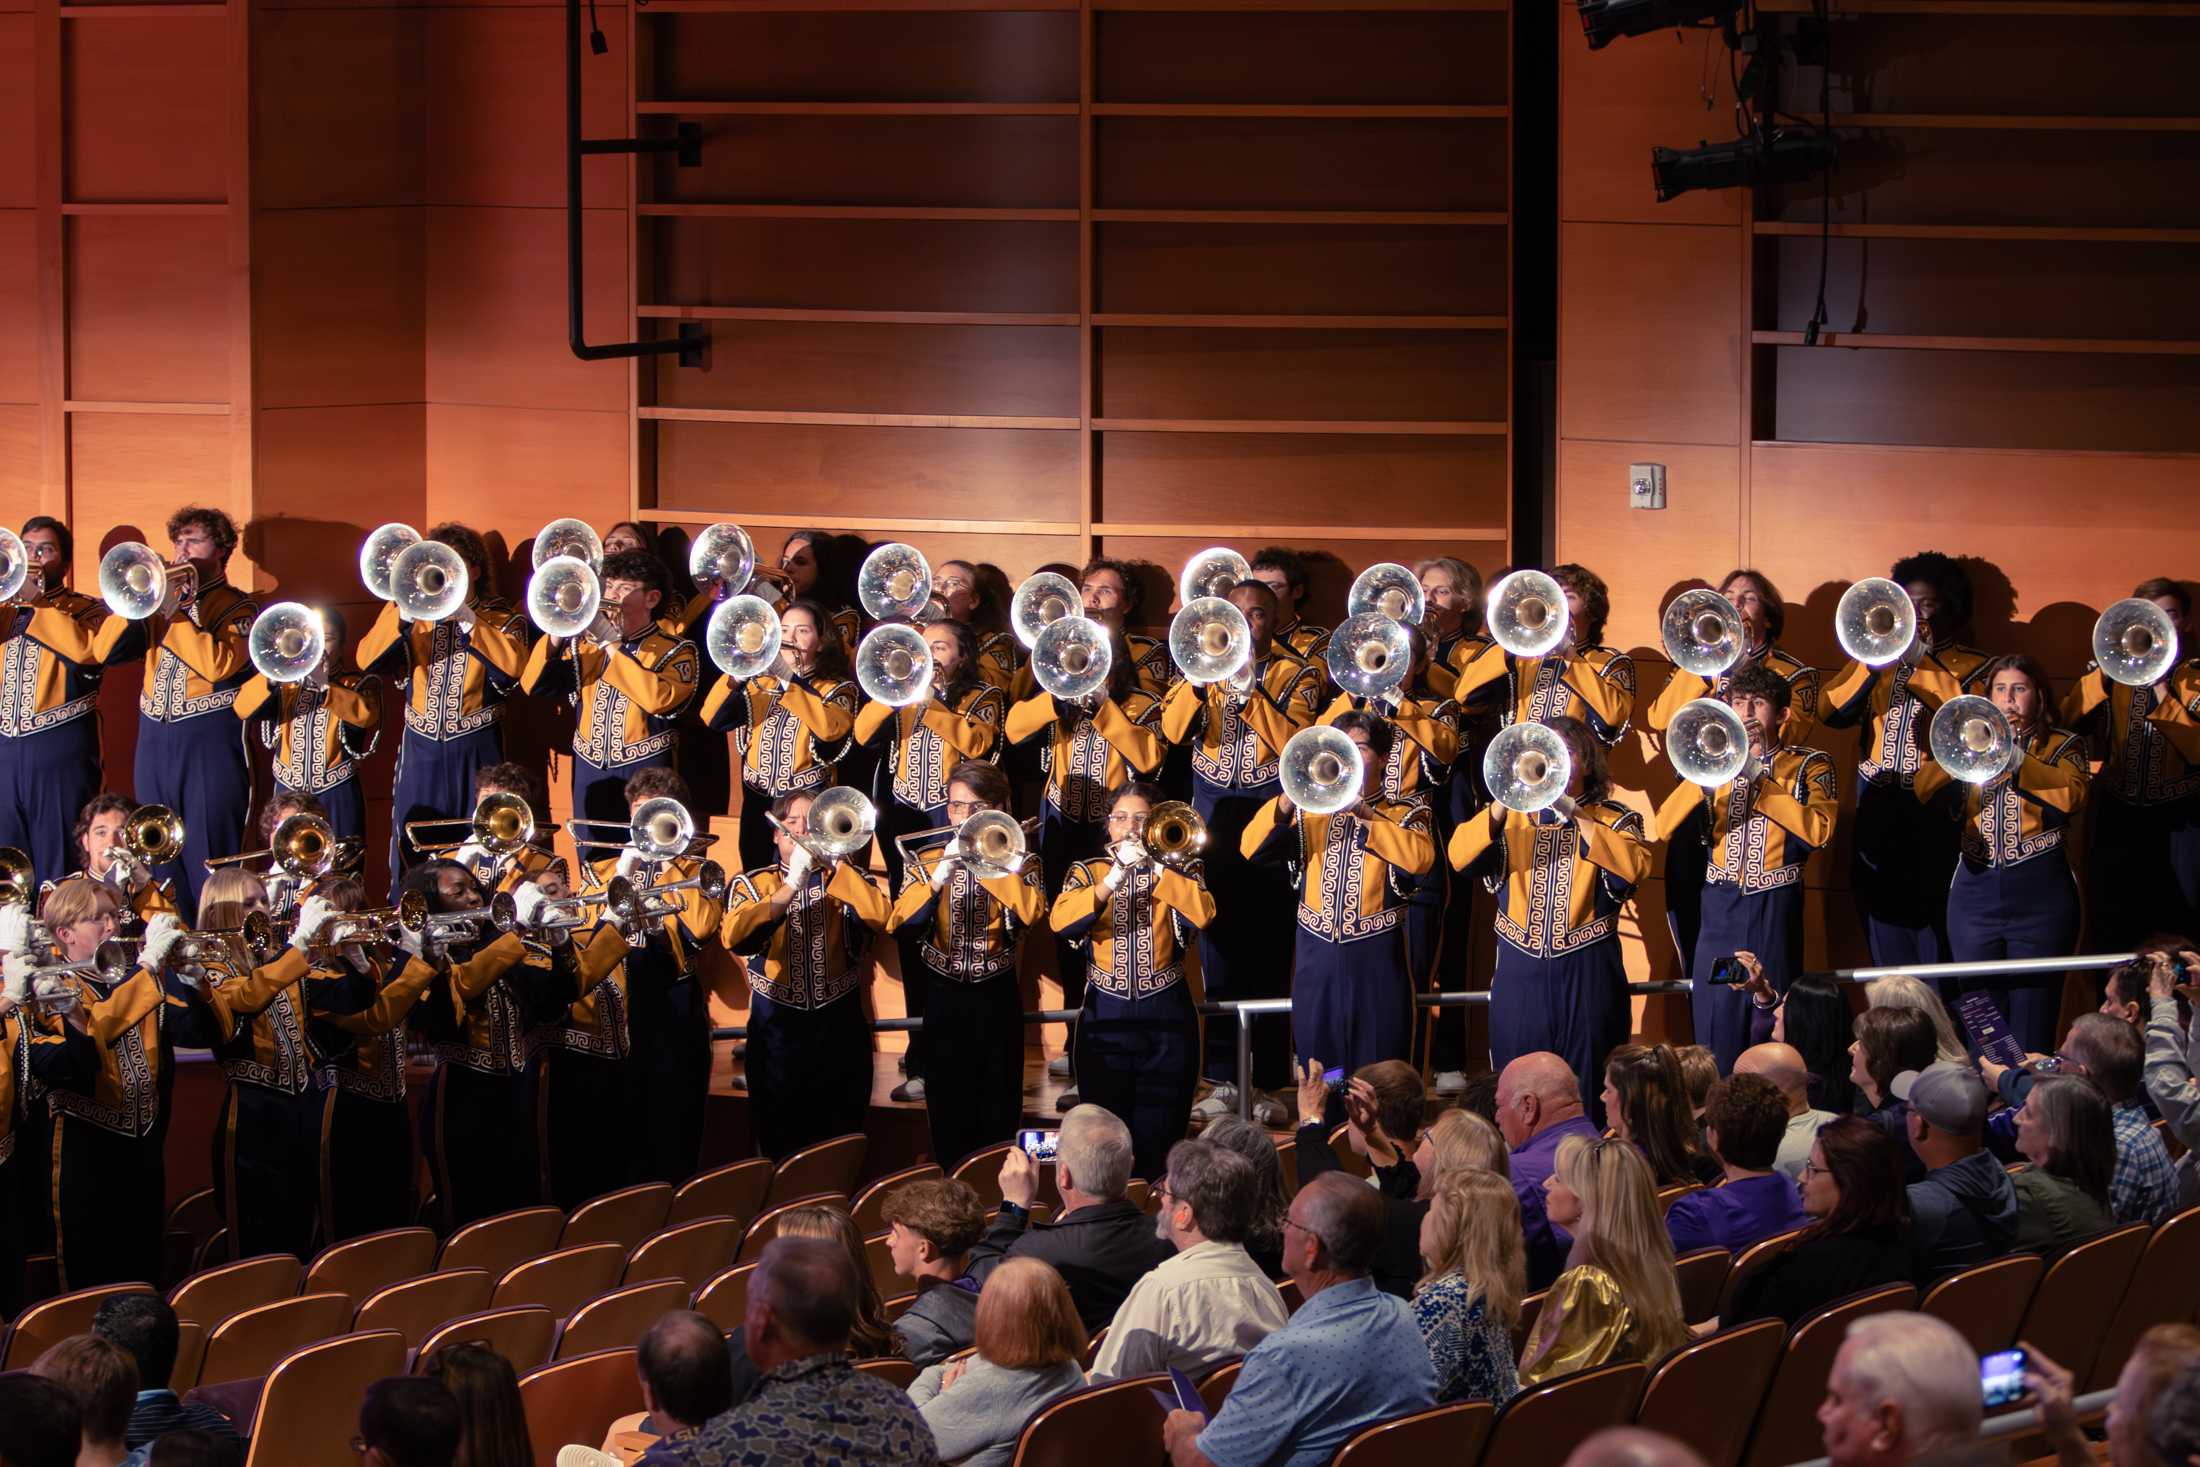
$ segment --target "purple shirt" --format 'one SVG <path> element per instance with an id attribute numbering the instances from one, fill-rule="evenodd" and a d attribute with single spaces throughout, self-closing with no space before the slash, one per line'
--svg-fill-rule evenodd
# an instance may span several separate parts
<path id="1" fill-rule="evenodd" d="M 1776 1171 L 1769 1175 L 1728 1181 L 1724 1186 L 1690 1192 L 1667 1208 L 1666 1219 L 1676 1255 L 1716 1246 L 1737 1253 L 1761 1239 L 1807 1225 L 1809 1218 L 1802 1208 L 1797 1184 Z"/>
<path id="2" fill-rule="evenodd" d="M 1593 1143 L 1602 1134 L 1585 1116 L 1577 1116 L 1539 1132 L 1510 1153 L 1509 1176 L 1521 1204 L 1529 1290 L 1546 1289 L 1563 1269 L 1571 1238 L 1549 1222 L 1545 1209 L 1546 1197 L 1543 1184 L 1555 1168 L 1557 1150 L 1567 1136 L 1578 1135 Z"/>

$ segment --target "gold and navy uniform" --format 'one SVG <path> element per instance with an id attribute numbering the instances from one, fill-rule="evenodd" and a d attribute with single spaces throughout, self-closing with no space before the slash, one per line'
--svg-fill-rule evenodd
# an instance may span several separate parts
<path id="1" fill-rule="evenodd" d="M 1162 704 L 1161 731 L 1168 743 L 1182 743 L 1197 733 L 1192 753 L 1192 768 L 1207 804 L 1220 792 L 1264 792 L 1277 779 L 1280 754 L 1292 735 L 1313 723 L 1318 709 L 1321 668 L 1292 652 L 1272 644 L 1268 654 L 1251 665 L 1252 685 L 1241 699 L 1223 682 L 1200 685 L 1179 681 Z"/>
<path id="2" fill-rule="evenodd" d="M 1037 861 L 1028 859 L 1018 873 L 979 877 L 960 861 L 939 892 L 932 892 L 929 881 L 947 848 L 937 847 L 915 852 L 905 872 L 904 885 L 892 909 L 887 931 L 910 930 L 917 936 L 921 957 L 936 978 L 971 983 L 1014 973 L 1021 934 L 1044 915 L 1046 900 Z"/>
<path id="3" fill-rule="evenodd" d="M 331 1243 L 415 1222 L 414 1155 L 406 1097 L 405 1020 L 439 974 L 435 965 L 408 958 L 387 981 L 380 965 L 352 966 L 342 982 L 318 998 L 310 1019 L 317 1049 L 328 1056 L 322 1093 L 319 1193 L 324 1234 Z"/>
<path id="4" fill-rule="evenodd" d="M 1113 862 L 1112 856 L 1072 863 L 1050 910 L 1050 924 L 1057 933 L 1082 939 L 1089 946 L 1088 989 L 1125 1003 L 1156 996 L 1182 983 L 1195 934 L 1214 918 L 1216 903 L 1204 885 L 1200 862 L 1182 872 L 1149 860 L 1129 869 L 1114 893 L 1102 896 L 1101 885 Z"/>
<path id="5" fill-rule="evenodd" d="M 978 674 L 987 685 L 996 689 L 1006 697 L 1015 691 L 1019 673 L 1025 665 L 1026 659 L 1023 647 L 1013 631 L 1001 631 L 988 634 L 981 632 L 978 659 Z"/>
<path id="6" fill-rule="evenodd" d="M 1780 728 L 1783 741 L 1800 746 L 1808 741 L 1817 724 L 1820 689 L 1819 672 L 1773 644 L 1753 651 L 1729 671 L 1707 678 L 1675 667 L 1644 720 L 1651 730 L 1662 734 L 1680 708 L 1699 697 L 1724 700 L 1735 676 L 1750 667 L 1764 664 L 1777 674 L 1789 685 L 1791 701 Z"/>
<path id="7" fill-rule="evenodd" d="M 1177 678 L 1169 654 L 1166 640 L 1125 631 L 1124 639 L 1139 685 L 1156 699 L 1164 699 Z"/>
<path id="8" fill-rule="evenodd" d="M 1459 675 L 1485 651 L 1494 645 L 1488 636 L 1467 631 L 1463 622 L 1461 628 L 1448 637 L 1432 640 L 1426 679 L 1430 690 L 1443 696 L 1457 698 L 1456 685 Z M 1480 693 L 1481 703 L 1494 703 L 1498 691 L 1486 683 Z M 1469 700 L 1459 699 L 1463 704 Z"/>
<path id="9" fill-rule="evenodd" d="M 36 596 L 30 607 L 0 607 L 0 845 L 24 850 L 40 878 L 57 879 L 77 863 L 70 837 L 78 811 L 101 789 L 100 735 L 97 705 L 103 667 L 143 653 L 143 635 L 111 642 L 103 657 L 92 650 L 107 614 L 101 602 L 64 588 Z"/>
<path id="10" fill-rule="evenodd" d="M 764 816 L 771 801 L 787 793 L 820 791 L 836 782 L 836 765 L 848 754 L 861 690 L 853 680 L 815 682 L 801 676 L 785 680 L 767 673 L 744 681 L 722 678 L 711 690 L 700 713 L 703 723 L 715 731 L 733 730 L 743 788 L 739 851 L 745 868 L 769 864 L 774 854 L 772 831 Z"/>
<path id="11" fill-rule="evenodd" d="M 543 1093 L 538 1110 L 543 1125 L 539 1145 L 544 1195 L 564 1210 L 625 1185 L 630 1167 L 631 1094 L 637 1086 L 630 1072 L 629 990 L 623 964 L 630 947 L 616 927 L 608 923 L 571 933 L 572 940 L 552 949 L 538 1048 L 546 1055 L 539 1081 Z"/>
<path id="12" fill-rule="evenodd" d="M 1159 768 L 1165 750 L 1157 730 L 1161 703 L 1142 688 L 1132 688 L 1120 703 L 1106 696 L 1096 709 L 1065 708 L 1043 690 L 1015 704 L 1007 713 L 1006 736 L 1010 743 L 1023 743 L 1043 733 L 1047 736 L 1040 761 L 1047 777 L 1042 796 L 1049 826 L 1059 822 L 1102 828 L 1112 793 L 1134 778 L 1149 777 Z"/>
<path id="13" fill-rule="evenodd" d="M 1966 866 L 2007 867 L 2062 851 L 2069 824 L 2080 804 L 2089 779 L 2089 766 L 2082 738 L 2064 729 L 2047 729 L 2026 749 L 2017 769 L 1983 784 L 1958 784 L 1936 763 L 1928 763 L 1916 776 L 1916 798 L 1928 802 L 1948 789 L 1961 822 L 1960 849 Z"/>
<path id="14" fill-rule="evenodd" d="M 894 804 L 922 814 L 924 826 L 944 819 L 949 774 L 961 760 L 994 758 L 1006 706 L 1001 691 L 986 682 L 951 693 L 952 704 L 942 699 L 939 688 L 921 705 L 897 707 L 874 701 L 866 702 L 853 720 L 854 743 L 868 746 L 889 728 L 891 793 Z"/>
<path id="15" fill-rule="evenodd" d="M 2134 687 L 2111 681 L 2095 667 L 2076 680 L 2060 704 L 2061 723 L 2083 733 L 2092 732 L 2103 759 L 2096 793 L 2137 807 L 2179 802 L 2200 795 L 2200 742 L 2189 737 L 2181 743 L 2171 729 L 2200 727 L 2190 708 L 2200 707 L 2200 659 L 2188 659 L 2168 673 L 2166 698 L 2154 686 Z"/>
<path id="16" fill-rule="evenodd" d="M 1457 672 L 1451 695 L 1463 704 L 1473 707 L 1483 688 L 1502 687 L 1501 723 L 1544 722 L 1563 715 L 1580 719 L 1601 742 L 1611 747 L 1623 737 L 1633 712 L 1637 688 L 1636 666 L 1630 655 L 1608 646 L 1592 646 L 1537 658 L 1515 659 L 1492 642 L 1482 647 Z"/>
<path id="17" fill-rule="evenodd" d="M 2096 668 L 2077 680 L 2061 704 L 2062 724 L 2090 734 L 2103 759 L 2086 820 L 2089 951 L 2123 951 L 2157 931 L 2192 932 L 2200 926 L 2200 762 L 2200 659 L 2188 659 L 2171 670 L 2162 686 L 2132 687 L 2107 680 Z"/>
<path id="18" fill-rule="evenodd" d="M 787 886 L 785 871 L 777 866 L 745 873 L 729 885 L 721 934 L 725 947 L 744 957 L 752 996 L 745 1067 L 759 1148 L 765 1156 L 780 1158 L 824 1139 L 864 1129 L 872 1087 L 872 1043 L 860 990 L 868 984 L 870 941 L 886 927 L 891 912 L 884 888 L 852 862 L 842 861 L 826 872 L 810 870 L 783 910 L 773 900 Z"/>
<path id="19" fill-rule="evenodd" d="M 1300 657 L 1310 662 L 1322 662 L 1333 629 L 1311 624 L 1300 618 L 1286 627 L 1272 632 L 1273 640 L 1287 646 Z"/>
<path id="20" fill-rule="evenodd" d="M 1427 699 L 1407 694 L 1394 709 L 1387 701 L 1341 693 L 1318 718 L 1321 725 L 1333 725 L 1349 711 L 1372 711 L 1392 725 L 1395 737 L 1383 772 L 1383 798 L 1392 801 L 1441 799 L 1443 787 L 1461 751 L 1460 708 L 1449 698 Z"/>
<path id="21" fill-rule="evenodd" d="M 583 816 L 617 821 L 625 813 L 624 782 L 637 770 L 673 762 L 677 718 L 695 697 L 701 661 L 696 646 L 654 620 L 637 635 L 609 645 L 585 636 L 570 640 L 540 638 L 532 646 L 520 680 L 524 692 L 567 696 L 579 715 L 571 746 L 574 757 L 573 809 Z"/>
<path id="22" fill-rule="evenodd" d="M 327 808 L 332 827 L 339 838 L 358 838 L 365 834 L 364 800 L 357 783 L 358 767 L 378 746 L 382 714 L 381 681 L 376 677 L 333 676 L 325 686 L 306 681 L 274 686 L 256 672 L 240 690 L 233 711 L 249 724 L 258 718 L 262 746 L 272 751 L 272 773 L 279 791 L 312 794 Z"/>
<path id="23" fill-rule="evenodd" d="M 1988 655 L 1975 649 L 1949 644 L 1928 650 L 1918 661 L 1873 668 L 1851 661 L 1824 691 L 1822 718 L 1831 729 L 1865 725 L 1858 774 L 1863 785 L 1894 785 L 1908 791 L 1931 760 L 1926 750 L 1932 715 L 1942 704 L 1961 694 L 1982 694 Z"/>
<path id="24" fill-rule="evenodd" d="M 528 952 L 518 933 L 505 933 L 466 956 L 447 959 L 441 978 L 412 1010 L 409 1021 L 429 1037 L 437 1061 L 420 1109 L 421 1151 L 428 1161 L 444 1227 L 449 1228 L 542 1200 L 537 1139 L 539 1109 L 535 1081 L 533 1020 L 542 999 L 532 986 L 548 975 L 527 962 Z"/>

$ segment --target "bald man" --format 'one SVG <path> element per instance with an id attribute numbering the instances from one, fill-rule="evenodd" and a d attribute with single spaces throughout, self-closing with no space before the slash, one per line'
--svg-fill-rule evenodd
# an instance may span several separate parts
<path id="1" fill-rule="evenodd" d="M 1749 1047 L 1737 1059 L 1732 1073 L 1759 1075 L 1774 1084 L 1787 1104 L 1789 1119 L 1773 1168 L 1792 1180 L 1799 1180 L 1820 1127 L 1836 1118 L 1832 1113 L 1810 1107 L 1808 1097 L 1809 1072 L 1803 1056 L 1795 1047 L 1777 1041 Z"/>
<path id="2" fill-rule="evenodd" d="M 1571 1238 L 1549 1222 L 1545 1209 L 1544 1183 L 1554 1168 L 1558 1146 L 1570 1134 L 1594 1141 L 1600 1134 L 1586 1114 L 1574 1072 L 1566 1060 L 1551 1051 L 1537 1051 L 1514 1058 L 1499 1075 L 1496 1096 L 1497 1122 L 1510 1151 L 1509 1176 L 1521 1204 L 1529 1290 L 1546 1289 L 1563 1269 Z"/>
<path id="3" fill-rule="evenodd" d="M 1705 1467 L 1704 1459 L 1692 1448 L 1674 1438 L 1640 1427 L 1613 1427 L 1597 1432 L 1582 1442 L 1565 1461 L 1564 1467 Z"/>

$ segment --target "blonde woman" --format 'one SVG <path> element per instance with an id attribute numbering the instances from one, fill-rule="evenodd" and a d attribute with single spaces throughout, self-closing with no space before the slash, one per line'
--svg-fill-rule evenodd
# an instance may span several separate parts
<path id="1" fill-rule="evenodd" d="M 1566 1269 L 1551 1288 L 1518 1370 L 1521 1385 L 1533 1385 L 1584 1369 L 1625 1361 L 1655 1362 L 1687 1341 L 1671 1243 L 1665 1228 L 1649 1164 L 1634 1144 L 1615 1138 L 1568 1137 L 1560 1146 L 1556 1168 L 1546 1183 L 1548 1217 L 1574 1237 Z"/>
<path id="2" fill-rule="evenodd" d="M 1085 1384 L 1079 1362 L 1088 1341 L 1065 1282 L 1052 1266 L 1035 1258 L 1010 1258 L 989 1273 L 977 1304 L 975 1353 L 929 1366 L 910 1387 L 910 1395 L 934 1434 L 940 1460 L 959 1462 L 965 1467 L 1008 1467 L 1025 1424 L 1040 1407 Z"/>
<path id="3" fill-rule="evenodd" d="M 1936 1039 L 1936 1062 L 1968 1065 L 1970 1061 L 1965 1038 L 1954 1022 L 1940 994 L 1923 980 L 1907 975 L 1896 975 L 1873 980 L 1864 986 L 1869 1008 L 1906 1008 L 1922 1013 L 1932 1022 Z"/>
<path id="4" fill-rule="evenodd" d="M 1436 1186 L 1420 1228 L 1420 1251 L 1427 1270 L 1412 1299 L 1413 1311 L 1435 1367 L 1438 1403 L 1485 1399 L 1501 1405 L 1520 1388 L 1510 1348 L 1510 1331 L 1517 1322 L 1525 1286 L 1525 1255 L 1519 1199 L 1502 1173 L 1469 1168 L 1447 1177 Z"/>
<path id="5" fill-rule="evenodd" d="M 1432 1198 L 1438 1188 L 1464 1171 L 1480 1170 L 1494 1173 L 1500 1180 L 1509 1179 L 1509 1151 L 1496 1127 L 1477 1113 L 1460 1109 L 1444 1111 L 1423 1132 L 1412 1159 L 1418 1177 L 1414 1195 L 1422 1200 Z"/>

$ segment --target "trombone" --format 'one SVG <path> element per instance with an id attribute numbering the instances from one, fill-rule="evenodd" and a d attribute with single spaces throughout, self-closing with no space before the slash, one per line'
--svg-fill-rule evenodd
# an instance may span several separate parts
<path id="1" fill-rule="evenodd" d="M 895 842 L 906 862 L 914 862 L 917 844 L 948 836 L 947 855 L 962 862 L 977 877 L 1005 876 L 1021 869 L 1030 834 L 1039 823 L 1036 818 L 1020 823 L 1004 811 L 987 809 L 974 813 L 959 825 L 942 826 L 895 837 Z"/>
<path id="2" fill-rule="evenodd" d="M 1151 809 L 1138 837 L 1138 843 L 1158 864 L 1181 871 L 1201 857 L 1209 844 L 1210 834 L 1206 824 L 1189 802 L 1165 801 Z"/>
<path id="3" fill-rule="evenodd" d="M 327 818 L 302 812 L 287 817 L 277 825 L 268 848 L 219 858 L 209 858 L 203 863 L 209 871 L 267 858 L 271 868 L 299 880 L 312 880 L 326 875 L 339 866 L 348 847 L 355 848 L 355 843 L 338 841 Z"/>
<path id="4" fill-rule="evenodd" d="M 812 859 L 825 867 L 850 857 L 868 845 L 875 834 L 877 814 L 874 804 L 853 787 L 834 786 L 813 799 L 808 816 L 808 832 L 802 835 L 789 832 L 784 824 L 767 813 L 768 820 L 811 854 Z"/>
<path id="5" fill-rule="evenodd" d="M 496 790 L 481 797 L 472 816 L 427 818 L 407 821 L 403 828 L 407 843 L 418 854 L 448 854 L 473 843 L 499 859 L 537 842 L 537 838 L 560 829 L 556 823 L 538 824 L 527 801 L 519 795 Z M 468 833 L 457 841 L 426 841 L 420 838 L 423 830 L 464 828 Z"/>
<path id="6" fill-rule="evenodd" d="M 0 847 L 0 906 L 21 904 L 27 907 L 33 905 L 38 889 L 32 864 L 26 853 L 15 847 Z"/>
<path id="7" fill-rule="evenodd" d="M 134 871 L 141 871 L 149 880 L 152 868 L 175 861 L 182 851 L 184 828 L 182 820 L 169 806 L 149 804 L 137 807 L 125 825 L 120 843 L 111 853 L 112 874 L 126 876 Z"/>
<path id="8" fill-rule="evenodd" d="M 574 826 L 628 831 L 628 839 L 576 838 L 577 848 L 624 850 L 630 846 L 652 863 L 670 861 L 688 853 L 698 836 L 693 816 L 681 803 L 666 796 L 648 800 L 633 809 L 629 822 L 620 822 L 577 818 L 570 822 Z"/>

